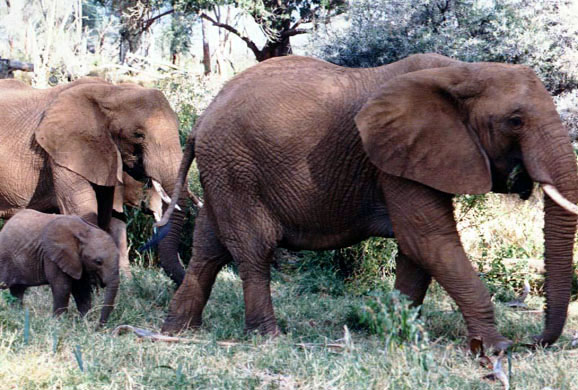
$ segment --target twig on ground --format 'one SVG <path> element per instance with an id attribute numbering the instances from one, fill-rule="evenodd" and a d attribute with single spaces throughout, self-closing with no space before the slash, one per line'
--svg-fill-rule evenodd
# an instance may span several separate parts
<path id="1" fill-rule="evenodd" d="M 507 374 L 504 372 L 503 367 L 502 360 L 504 357 L 504 353 L 502 350 L 498 356 L 493 364 L 492 373 L 484 376 L 483 378 L 492 381 L 499 380 L 502 384 L 505 390 L 509 390 L 509 382 Z"/>
<path id="2" fill-rule="evenodd" d="M 111 334 L 114 336 L 117 336 L 123 333 L 130 332 L 134 333 L 139 339 L 144 339 L 152 341 L 160 341 L 170 343 L 183 343 L 204 344 L 208 344 L 211 342 L 196 339 L 168 336 L 158 333 L 150 331 L 146 329 L 139 328 L 128 325 L 120 325 L 113 330 Z M 220 346 L 228 347 L 232 346 L 241 345 L 241 343 L 226 341 L 217 341 L 216 344 Z"/>

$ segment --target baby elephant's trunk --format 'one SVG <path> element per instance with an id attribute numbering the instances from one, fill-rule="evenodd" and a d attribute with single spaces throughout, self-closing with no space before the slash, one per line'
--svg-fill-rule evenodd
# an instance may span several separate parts
<path id="1" fill-rule="evenodd" d="M 116 296 L 118 291 L 119 285 L 119 280 L 118 269 L 116 274 L 112 276 L 109 280 L 105 280 L 106 285 L 105 296 L 98 326 L 100 327 L 104 325 L 107 321 L 109 316 L 113 309 Z"/>

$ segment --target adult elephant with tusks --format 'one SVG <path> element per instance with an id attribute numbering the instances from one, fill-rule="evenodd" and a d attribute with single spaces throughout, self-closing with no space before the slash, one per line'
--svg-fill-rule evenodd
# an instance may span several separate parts
<path id="1" fill-rule="evenodd" d="M 228 82 L 200 118 L 187 142 L 175 191 L 178 195 L 192 160 L 196 157 L 206 201 L 196 220 L 193 253 L 184 281 L 173 298 L 162 330 L 169 333 L 201 325 L 202 312 L 220 267 L 234 259 L 238 264 L 244 292 L 246 329 L 271 334 L 279 333 L 270 296 L 270 264 L 275 247 L 295 249 L 327 249 L 347 246 L 371 236 L 395 237 L 399 245 L 395 287 L 421 305 L 432 277 L 436 279 L 458 305 L 466 322 L 469 338 L 481 338 L 486 346 L 502 351 L 512 343 L 498 332 L 490 296 L 463 251 L 453 214 L 452 197 L 456 194 L 481 194 L 489 192 L 514 192 L 527 200 L 536 181 L 545 191 L 545 221 L 546 303 L 545 328 L 535 342 L 549 345 L 559 338 L 566 320 L 572 281 L 572 254 L 577 219 L 578 181 L 576 161 L 567 133 L 543 84 L 529 67 L 494 63 L 464 63 L 434 54 L 414 55 L 398 62 L 372 69 L 348 69 L 310 58 L 292 56 L 269 60 L 250 68 Z M 167 220 L 171 212 L 170 206 L 163 218 Z"/>
<path id="2" fill-rule="evenodd" d="M 182 152 L 179 139 L 177 118 L 169 103 L 160 91 L 131 84 L 114 85 L 98 78 L 84 78 L 71 83 L 47 89 L 36 89 L 14 81 L 0 81 L 0 111 L 2 115 L 0 126 L 0 151 L 4 161 L 0 165 L 0 217 L 9 218 L 20 209 L 29 208 L 46 212 L 59 211 L 64 214 L 78 215 L 112 233 L 118 246 L 125 238 L 124 221 L 113 216 L 115 186 L 123 190 L 123 172 L 142 182 L 149 180 L 168 204 L 170 200 L 164 192 L 173 193 Z M 175 257 L 175 264 L 161 263 L 168 274 L 179 284 L 182 280 L 185 271 Z M 176 225 L 184 218 L 178 209 L 173 218 Z M 160 247 L 161 254 L 170 243 L 170 239 Z M 122 212 L 122 197 L 116 208 Z"/>

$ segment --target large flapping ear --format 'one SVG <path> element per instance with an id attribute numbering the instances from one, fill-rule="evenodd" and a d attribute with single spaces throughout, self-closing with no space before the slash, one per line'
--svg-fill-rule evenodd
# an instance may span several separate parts
<path id="1" fill-rule="evenodd" d="M 92 183 L 103 186 L 113 186 L 118 182 L 122 182 L 122 162 L 120 154 L 107 126 L 109 121 L 102 103 L 113 91 L 114 86 L 106 83 L 91 82 L 82 83 L 63 90 L 50 105 L 45 112 L 42 120 L 35 133 L 36 140 L 57 164 L 79 174 Z"/>
<path id="2" fill-rule="evenodd" d="M 467 98 L 475 96 L 479 92 L 477 87 L 469 85 L 467 66 L 429 69 L 410 73 L 395 78 L 384 85 L 382 91 L 367 102 L 355 118 L 364 148 L 371 162 L 383 172 L 416 181 L 446 193 L 461 194 L 477 194 L 489 192 L 491 188 L 491 173 L 488 159 L 477 138 L 465 124 L 468 118 L 464 102 Z"/>
<path id="3" fill-rule="evenodd" d="M 80 217 L 64 216 L 58 218 L 47 224 L 42 233 L 42 246 L 45 256 L 58 265 L 61 270 L 73 278 L 78 280 L 82 275 L 82 263 L 80 258 L 79 235 L 87 234 L 88 224 L 82 221 Z"/>

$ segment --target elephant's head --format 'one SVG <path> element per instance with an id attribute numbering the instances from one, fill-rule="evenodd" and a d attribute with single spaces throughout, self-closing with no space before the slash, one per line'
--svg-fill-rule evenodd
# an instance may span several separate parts
<path id="1" fill-rule="evenodd" d="M 164 96 L 160 91 L 129 84 L 113 85 L 98 79 L 81 80 L 61 89 L 46 110 L 35 134 L 37 141 L 57 164 L 77 173 L 96 185 L 105 186 L 114 186 L 123 181 L 122 174 L 123 170 L 138 180 L 151 179 L 167 193 L 172 193 L 182 153 L 179 140 L 177 117 Z"/>
<path id="2" fill-rule="evenodd" d="M 455 66 L 418 71 L 400 76 L 388 82 L 380 93 L 367 102 L 355 119 L 366 151 L 371 161 L 383 172 L 416 181 L 443 192 L 455 194 L 479 194 L 491 191 L 518 193 L 524 200 L 531 194 L 533 182 L 542 184 L 549 195 L 545 197 L 545 257 L 547 274 L 546 283 L 547 304 L 545 329 L 539 339 L 543 343 L 553 343 L 560 335 L 564 326 L 570 296 L 572 271 L 572 252 L 576 227 L 576 216 L 554 202 L 558 198 L 565 198 L 574 204 L 578 199 L 578 182 L 576 162 L 567 131 L 560 120 L 550 95 L 531 69 L 521 66 L 488 63 L 470 64 L 461 63 Z"/>
<path id="3" fill-rule="evenodd" d="M 125 172 L 123 175 L 123 184 L 115 189 L 114 209 L 118 212 L 123 212 L 123 204 L 133 208 L 141 208 L 145 214 L 152 215 L 156 222 L 160 220 L 163 213 L 163 190 L 155 184 L 149 187 L 145 187 L 142 183 L 134 179 Z"/>
<path id="4" fill-rule="evenodd" d="M 99 325 L 105 324 L 113 308 L 119 285 L 119 252 L 116 245 L 110 235 L 97 227 L 84 221 L 80 217 L 72 216 L 62 216 L 49 223 L 44 229 L 42 235 L 42 249 L 47 258 L 57 264 L 60 269 L 74 279 L 79 280 L 84 273 L 95 278 L 102 287 L 106 287 L 105 295 Z"/>

